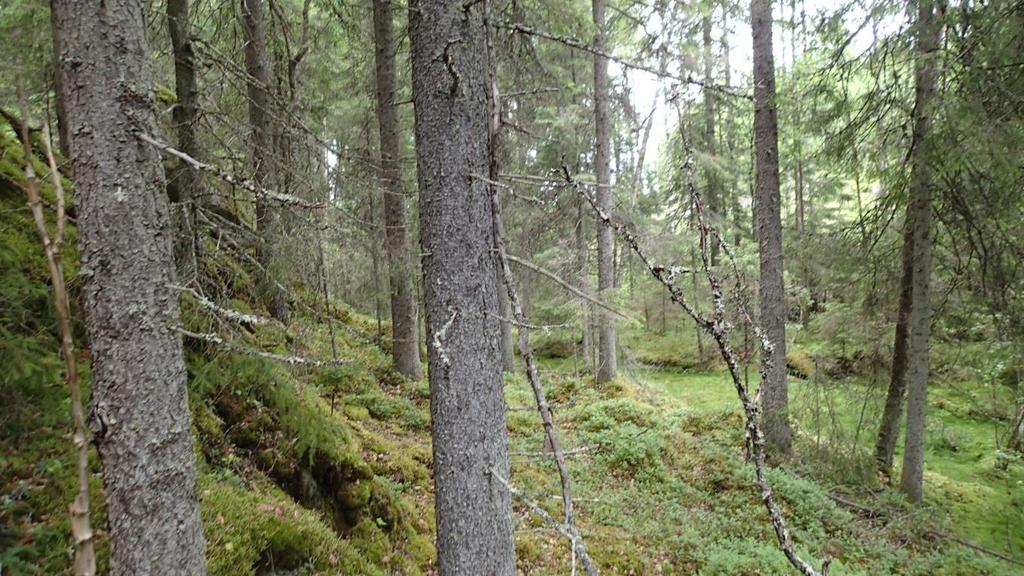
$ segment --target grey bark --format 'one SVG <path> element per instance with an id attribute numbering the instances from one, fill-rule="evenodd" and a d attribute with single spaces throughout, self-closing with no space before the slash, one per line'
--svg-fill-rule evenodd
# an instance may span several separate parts
<path id="1" fill-rule="evenodd" d="M 607 33 L 605 21 L 605 0 L 592 0 L 592 17 L 597 31 L 594 41 L 595 50 L 593 67 L 594 80 L 595 124 L 596 139 L 595 162 L 598 205 L 608 214 L 612 214 L 612 195 L 610 171 L 610 132 L 608 60 L 604 55 L 607 47 Z M 604 311 L 596 311 L 599 317 L 597 382 L 608 382 L 617 376 L 616 335 L 613 318 Z M 607 300 L 614 285 L 614 239 L 612 229 L 599 220 L 597 225 L 598 271 L 598 291 L 601 300 Z"/>
<path id="2" fill-rule="evenodd" d="M 390 271 L 390 302 L 392 322 L 392 354 L 394 367 L 407 378 L 418 379 L 422 376 L 419 352 L 417 309 L 412 282 L 413 267 L 410 259 L 411 255 L 406 222 L 406 198 L 399 162 L 401 147 L 399 135 L 399 118 L 396 98 L 395 45 L 393 27 L 393 12 L 391 0 L 374 0 L 373 6 L 376 64 L 376 86 L 377 112 L 379 127 L 382 178 L 384 182 L 384 219 L 387 253 Z"/>
<path id="3" fill-rule="evenodd" d="M 172 120 L 177 136 L 177 148 L 195 159 L 203 159 L 194 128 L 197 116 L 197 88 L 190 29 L 188 0 L 167 0 L 166 11 L 169 34 L 174 61 L 176 104 L 172 112 Z M 187 283 L 196 272 L 199 246 L 195 215 L 197 202 L 210 200 L 201 193 L 202 179 L 197 169 L 185 161 L 180 163 L 169 175 L 168 188 L 177 191 L 176 199 L 181 208 L 181 228 L 176 235 L 175 253 L 179 274 Z"/>
<path id="4" fill-rule="evenodd" d="M 590 284 L 587 266 L 587 249 L 585 232 L 584 203 L 583 199 L 578 199 L 577 208 L 577 219 L 575 229 L 575 238 L 576 266 L 578 277 L 578 288 L 583 293 L 590 293 Z M 581 354 L 584 366 L 589 369 L 593 366 L 592 360 L 593 356 L 592 352 L 594 348 L 592 340 L 591 319 L 593 312 L 593 306 L 587 301 L 581 299 Z"/>
<path id="5" fill-rule="evenodd" d="M 774 59 L 772 53 L 772 18 L 771 0 L 751 0 L 751 15 L 753 42 L 755 189 L 757 239 L 759 247 L 760 277 L 759 287 L 761 324 L 772 347 L 761 361 L 767 363 L 766 378 L 761 385 L 763 425 L 765 438 L 770 449 L 786 455 L 791 451 L 791 432 L 788 420 L 788 401 L 785 329 L 786 312 L 783 277 L 782 231 L 780 205 L 777 116 L 775 97 Z"/>
<path id="6" fill-rule="evenodd" d="M 914 228 L 913 247 L 913 270 L 907 370 L 907 428 L 905 438 L 901 488 L 913 502 L 921 502 L 923 494 L 925 424 L 927 407 L 927 386 L 929 370 L 930 305 L 929 300 L 932 244 L 931 231 L 931 198 L 932 176 L 927 162 L 933 145 L 929 136 L 933 113 L 938 71 L 935 60 L 940 35 L 931 0 L 919 0 L 917 22 L 917 42 L 915 64 L 916 95 L 914 113 L 914 143 L 911 152 L 911 197 L 907 212 L 913 215 Z"/>
<path id="7" fill-rule="evenodd" d="M 497 312 L 492 214 L 487 183 L 470 175 L 488 172 L 487 54 L 484 4 L 442 0 L 418 0 L 410 5 L 413 92 L 420 207 L 433 446 L 438 565 L 440 575 L 482 574 L 508 576 L 516 573 L 510 495 L 491 473 L 508 478 L 509 464 Z"/>
<path id="8" fill-rule="evenodd" d="M 913 220 L 913 214 L 908 211 L 905 223 L 902 253 L 902 271 L 895 331 L 890 381 L 875 448 L 875 457 L 878 469 L 886 475 L 890 474 L 904 410 L 904 402 L 906 391 L 906 378 L 910 312 L 912 305 L 912 297 L 914 257 L 913 245 L 915 226 Z"/>
<path id="9" fill-rule="evenodd" d="M 67 108 L 75 167 L 78 238 L 84 284 L 83 293 L 93 370 L 90 420 L 102 464 L 111 551 L 110 570 L 115 576 L 140 574 L 205 575 L 205 542 L 200 521 L 186 385 L 186 373 L 181 341 L 173 327 L 179 322 L 177 297 L 168 286 L 175 284 L 169 212 L 159 151 L 135 138 L 136 129 L 156 133 L 143 8 L 139 1 L 55 0 L 53 6 L 67 96 Z"/>
<path id="10" fill-rule="evenodd" d="M 501 143 L 502 117 L 502 107 L 497 75 L 497 63 L 498 57 L 495 52 L 494 29 L 488 28 L 487 35 L 489 56 L 488 61 L 488 74 L 490 113 L 489 179 L 493 182 L 499 181 L 502 149 Z M 508 292 L 505 288 L 505 284 L 502 267 L 497 257 L 495 261 L 496 284 L 498 303 L 498 313 L 502 319 L 500 323 L 500 346 L 503 372 L 510 373 L 515 371 L 514 345 L 512 331 L 512 306 Z M 500 199 L 497 195 L 498 189 L 492 184 L 492 189 L 496 210 L 500 209 Z M 494 249 L 496 257 L 498 253 L 498 239 L 496 236 Z M 501 218 L 496 215 L 496 222 Z"/>
<path id="11" fill-rule="evenodd" d="M 66 103 L 66 93 L 64 88 L 66 84 L 62 67 L 60 61 L 62 51 L 60 34 L 53 32 L 52 37 L 52 44 L 54 56 L 53 61 L 54 68 L 53 73 L 53 85 L 55 96 L 55 108 L 60 152 L 66 161 L 71 161 L 70 139 Z M 51 12 L 51 27 L 55 32 L 58 26 L 57 13 L 57 8 L 53 0 L 50 1 Z M 72 177 L 70 162 L 62 169 L 66 176 Z"/>
<path id="12" fill-rule="evenodd" d="M 248 111 L 251 133 L 251 160 L 254 183 L 261 188 L 273 187 L 273 150 L 271 120 L 269 109 L 269 76 L 267 66 L 265 27 L 261 0 L 241 0 L 241 20 L 246 42 L 244 50 L 245 66 L 248 75 L 247 88 Z M 271 275 L 275 267 L 274 251 L 280 228 L 280 216 L 264 197 L 256 196 L 256 225 L 261 241 L 258 245 L 257 259 L 265 271 L 263 291 L 271 316 L 286 324 L 288 320 L 287 304 L 281 291 L 277 288 Z"/>

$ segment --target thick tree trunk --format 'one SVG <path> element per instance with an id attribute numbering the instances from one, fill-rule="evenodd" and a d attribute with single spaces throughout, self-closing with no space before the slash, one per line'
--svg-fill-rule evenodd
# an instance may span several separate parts
<path id="1" fill-rule="evenodd" d="M 607 58 L 599 54 L 594 54 L 594 91 L 596 136 L 595 165 L 597 187 L 596 194 L 598 206 L 607 214 L 612 214 L 612 195 L 610 171 L 610 131 L 608 63 Z M 613 318 L 603 309 L 597 312 L 599 317 L 597 382 L 608 382 L 617 376 L 616 335 Z M 603 300 L 608 299 L 614 286 L 614 241 L 612 229 L 598 220 L 597 228 L 598 268 L 598 285 L 599 297 Z M 605 22 L 605 0 L 592 0 L 593 21 L 597 30 L 594 45 L 598 52 L 605 52 L 607 47 L 607 34 Z"/>
<path id="2" fill-rule="evenodd" d="M 786 455 L 791 451 L 791 432 L 788 420 L 788 401 L 785 329 L 786 311 L 783 278 L 782 232 L 780 206 L 777 121 L 774 68 L 772 49 L 772 17 L 771 0 L 751 0 L 751 15 L 753 42 L 754 82 L 754 122 L 756 221 L 760 266 L 760 281 L 759 285 L 761 325 L 772 346 L 770 356 L 761 360 L 769 363 L 767 378 L 761 385 L 763 424 L 765 438 L 770 449 Z"/>
<path id="3" fill-rule="evenodd" d="M 254 183 L 261 188 L 272 186 L 274 181 L 273 152 L 269 90 L 264 20 L 262 10 L 262 0 L 241 0 L 241 16 L 245 39 L 245 66 L 248 76 L 247 89 L 248 109 L 251 133 L 251 159 Z M 288 322 L 288 311 L 284 296 L 274 283 L 273 272 L 276 267 L 274 252 L 279 235 L 280 217 L 275 206 L 271 206 L 267 198 L 256 196 L 256 226 L 260 236 L 257 253 L 257 259 L 267 275 L 263 280 L 263 289 L 269 311 L 273 317 L 284 323 Z"/>
<path id="4" fill-rule="evenodd" d="M 438 566 L 440 575 L 482 574 L 508 576 L 516 573 L 510 495 L 493 474 L 508 478 L 509 467 L 495 278 L 492 213 L 487 182 L 472 176 L 488 172 L 487 47 L 483 3 L 466 3 L 443 0 L 419 0 L 410 6 L 410 30 L 424 277 L 435 484 Z"/>
<path id="5" fill-rule="evenodd" d="M 895 449 L 900 431 L 906 390 L 906 378 L 910 312 L 912 305 L 912 297 L 914 257 L 913 243 L 915 226 L 913 220 L 913 214 L 908 211 L 904 227 L 904 241 L 902 251 L 902 269 L 890 380 L 884 409 L 879 429 L 875 450 L 875 456 L 879 471 L 888 476 L 891 472 Z"/>
<path id="6" fill-rule="evenodd" d="M 376 48 L 376 83 L 377 113 L 379 125 L 382 177 L 384 181 L 384 218 L 387 252 L 390 269 L 390 301 L 393 330 L 392 339 L 393 362 L 396 369 L 408 378 L 417 379 L 421 377 L 417 323 L 417 310 L 412 283 L 414 269 L 410 260 L 410 247 L 407 233 L 405 203 L 406 199 L 399 162 L 401 151 L 398 108 L 395 103 L 396 89 L 394 26 L 391 0 L 373 0 L 374 33 Z"/>
<path id="7" fill-rule="evenodd" d="M 913 147 L 911 151 L 911 197 L 907 213 L 913 215 L 913 270 L 907 370 L 907 424 L 901 481 L 901 488 L 914 503 L 922 500 L 923 488 L 925 425 L 927 406 L 927 386 L 929 374 L 930 305 L 929 300 L 932 244 L 931 231 L 931 174 L 928 162 L 932 144 L 929 134 L 933 111 L 938 71 L 935 60 L 939 41 L 939 28 L 935 20 L 932 0 L 919 0 L 917 23 L 917 53 L 915 63 L 916 99 L 914 113 Z"/>
<path id="8" fill-rule="evenodd" d="M 206 574 L 205 545 L 200 521 L 182 345 L 174 326 L 179 323 L 177 296 L 168 286 L 175 282 L 169 213 L 159 152 L 136 139 L 133 131 L 157 132 L 156 120 L 149 98 L 150 82 L 143 7 L 138 1 L 56 0 L 53 4 L 67 94 L 67 107 L 75 166 L 78 237 L 84 281 L 83 296 L 92 361 L 91 423 L 102 464 L 111 550 L 111 573 L 115 575 L 155 574 L 192 576 Z"/>

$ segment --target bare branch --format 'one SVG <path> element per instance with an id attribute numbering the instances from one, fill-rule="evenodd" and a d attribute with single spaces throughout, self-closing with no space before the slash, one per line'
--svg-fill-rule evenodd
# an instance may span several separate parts
<path id="1" fill-rule="evenodd" d="M 215 334 L 209 333 L 195 333 L 180 327 L 173 328 L 182 335 L 193 339 L 205 341 L 219 346 L 227 350 L 251 356 L 259 357 L 277 361 L 292 365 L 305 365 L 315 367 L 336 366 L 346 364 L 345 360 L 319 360 L 296 356 L 291 356 L 268 352 L 238 345 L 228 341 Z"/>

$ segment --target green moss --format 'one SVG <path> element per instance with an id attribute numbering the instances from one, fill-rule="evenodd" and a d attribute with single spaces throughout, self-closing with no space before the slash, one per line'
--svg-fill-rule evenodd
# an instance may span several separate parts
<path id="1" fill-rule="evenodd" d="M 272 487 L 256 491 L 206 477 L 201 481 L 200 490 L 202 517 L 207 540 L 207 558 L 210 574 L 214 576 L 245 576 L 258 574 L 271 567 L 277 570 L 290 570 L 305 567 L 316 573 L 328 574 L 361 572 L 370 568 L 357 549 L 339 538 L 315 513 L 298 506 L 282 493 Z"/>

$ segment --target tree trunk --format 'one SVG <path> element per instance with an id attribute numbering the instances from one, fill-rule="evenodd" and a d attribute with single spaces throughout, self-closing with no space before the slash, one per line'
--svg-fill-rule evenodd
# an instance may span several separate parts
<path id="1" fill-rule="evenodd" d="M 715 93 L 709 89 L 703 89 L 706 151 L 709 161 L 705 169 L 706 183 L 706 205 L 713 222 L 721 227 L 724 219 L 720 217 L 722 210 L 718 180 L 714 167 L 710 165 L 716 154 L 715 129 Z M 712 27 L 711 12 L 712 8 L 709 4 L 704 10 L 702 21 L 704 80 L 706 86 L 714 85 L 712 54 Z M 720 249 L 720 241 L 718 236 L 713 236 L 711 243 L 710 255 L 712 267 L 718 264 Z"/>
<path id="2" fill-rule="evenodd" d="M 417 325 L 417 310 L 412 283 L 413 266 L 410 260 L 410 247 L 407 232 L 405 209 L 405 194 L 399 162 L 401 151 L 398 108 L 395 103 L 396 89 L 394 26 L 391 0 L 373 0 L 374 33 L 376 48 L 376 85 L 377 113 L 379 125 L 382 178 L 384 182 L 384 220 L 387 252 L 390 269 L 390 300 L 392 324 L 392 353 L 394 367 L 407 378 L 418 379 L 422 376 L 421 371 Z"/>
<path id="3" fill-rule="evenodd" d="M 172 118 L 177 136 L 177 148 L 197 160 L 202 158 L 194 127 L 197 117 L 197 89 L 190 29 L 188 0 L 168 0 L 166 6 L 168 27 L 174 61 L 176 105 L 173 109 Z M 210 201 L 202 193 L 202 177 L 193 166 L 185 162 L 179 162 L 178 166 L 169 174 L 168 188 L 178 191 L 175 200 L 181 208 L 180 227 L 176 234 L 175 253 L 179 276 L 185 282 L 189 282 L 196 273 L 199 246 L 197 229 L 195 224 L 197 203 Z"/>
<path id="4" fill-rule="evenodd" d="M 53 62 L 53 85 L 55 96 L 55 108 L 60 152 L 68 164 L 61 169 L 68 178 L 73 176 L 71 169 L 71 151 L 69 129 L 69 121 L 66 108 L 67 96 L 65 89 L 66 84 L 60 58 L 62 53 L 61 40 L 61 35 L 56 32 L 58 24 L 57 8 L 53 0 L 51 0 L 51 28 L 55 31 L 52 35 L 52 41 L 54 57 Z"/>
<path id="5" fill-rule="evenodd" d="M 783 278 L 782 232 L 780 206 L 777 122 L 774 68 L 772 49 L 772 17 L 771 0 L 751 0 L 751 17 L 753 38 L 754 86 L 754 122 L 756 222 L 760 267 L 760 281 L 759 285 L 761 325 L 772 346 L 771 355 L 761 360 L 767 363 L 766 378 L 761 385 L 763 424 L 766 442 L 771 450 L 786 455 L 791 451 L 791 432 L 788 420 L 788 402 L 785 329 L 786 311 Z"/>
<path id="6" fill-rule="evenodd" d="M 913 270 L 907 370 L 907 424 L 901 481 L 901 489 L 914 502 L 921 502 L 923 494 L 925 424 L 927 405 L 927 385 L 929 374 L 930 305 L 929 300 L 932 244 L 931 231 L 931 176 L 928 160 L 932 145 L 929 135 L 938 73 L 935 60 L 939 41 L 939 28 L 935 21 L 932 0 L 919 0 L 917 24 L 917 52 L 915 62 L 916 99 L 914 113 L 913 147 L 911 151 L 911 196 L 907 213 L 913 215 Z"/>
<path id="7" fill-rule="evenodd" d="M 575 230 L 576 265 L 578 276 L 578 289 L 585 294 L 589 294 L 590 290 L 589 276 L 587 266 L 587 251 L 585 230 L 584 207 L 585 201 L 581 198 L 577 198 L 577 218 Z M 589 369 L 593 367 L 592 359 L 594 346 L 592 341 L 591 318 L 593 311 L 593 306 L 587 301 L 581 299 L 581 352 L 584 366 Z"/>
<path id="8" fill-rule="evenodd" d="M 440 575 L 475 574 L 510 576 L 516 573 L 510 495 L 492 473 L 508 479 L 509 465 L 497 306 L 491 204 L 486 181 L 470 176 L 488 173 L 487 50 L 483 3 L 456 4 L 446 0 L 419 0 L 410 6 L 410 29 L 423 262 L 431 404 L 438 566 Z"/>
<path id="9" fill-rule="evenodd" d="M 904 241 L 902 251 L 902 269 L 890 380 L 884 409 L 879 429 L 875 450 L 875 456 L 879 471 L 886 475 L 890 474 L 903 415 L 906 381 L 909 323 L 912 299 L 914 256 L 913 244 L 915 227 L 912 213 L 908 210 L 904 228 Z"/>
<path id="10" fill-rule="evenodd" d="M 597 186 L 596 194 L 598 206 L 608 215 L 612 214 L 612 196 L 610 170 L 610 130 L 608 64 L 607 58 L 599 54 L 594 54 L 594 91 L 596 135 L 595 166 Z M 598 348 L 599 355 L 596 380 L 600 383 L 612 380 L 617 376 L 616 339 L 614 321 L 608 312 L 604 309 L 595 312 L 599 315 Z M 613 230 L 598 220 L 597 229 L 598 259 L 598 285 L 599 297 L 604 301 L 610 297 L 614 282 L 614 253 Z M 592 0 L 593 21 L 597 29 L 594 44 L 597 51 L 603 53 L 607 48 L 607 33 L 605 23 L 605 0 Z"/>
<path id="11" fill-rule="evenodd" d="M 136 139 L 133 131 L 157 132 L 156 118 L 147 93 L 151 86 L 142 4 L 138 2 L 54 0 L 55 32 L 59 38 L 75 167 L 78 238 L 84 281 L 83 293 L 92 362 L 91 426 L 102 463 L 111 550 L 111 574 L 205 575 L 205 544 L 200 519 L 182 343 L 174 328 L 179 322 L 177 295 L 168 287 L 175 282 L 168 203 L 159 152 Z"/>
<path id="12" fill-rule="evenodd" d="M 248 109 L 251 133 L 251 160 L 253 172 L 253 180 L 258 187 L 265 188 L 274 184 L 273 149 L 269 95 L 269 77 L 267 67 L 266 42 L 262 4 L 262 0 L 242 0 L 241 17 L 246 41 L 244 51 L 246 71 L 248 75 L 247 89 Z M 276 266 L 274 254 L 279 231 L 279 215 L 276 207 L 272 206 L 266 198 L 256 195 L 256 226 L 260 236 L 256 258 L 264 270 L 263 289 L 270 313 L 276 319 L 284 323 L 288 322 L 288 311 L 284 296 L 276 286 L 272 274 Z"/>

